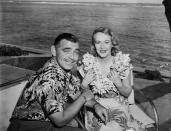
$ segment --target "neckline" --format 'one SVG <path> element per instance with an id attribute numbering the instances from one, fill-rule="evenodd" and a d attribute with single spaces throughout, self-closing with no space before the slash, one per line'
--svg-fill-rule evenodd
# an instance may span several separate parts
<path id="1" fill-rule="evenodd" d="M 110 62 L 105 63 L 104 61 L 105 64 L 100 63 L 99 59 L 96 57 L 95 56 L 95 61 L 100 65 L 108 65 L 110 66 L 109 67 L 113 65 L 114 59 L 114 57 L 112 55 Z M 107 67 L 108 67 L 108 66 L 107 66 Z"/>
<path id="2" fill-rule="evenodd" d="M 95 56 L 97 57 L 95 57 L 99 64 L 101 64 L 100 60 L 101 61 L 102 61 L 105 63 L 110 63 L 111 64 L 112 63 L 113 64 L 114 57 L 111 55 L 109 59 L 108 57 L 108 59 L 103 61 L 100 57 Z M 110 62 L 107 61 L 111 60 L 110 61 Z"/>
<path id="3" fill-rule="evenodd" d="M 70 70 L 69 72 L 66 71 L 62 68 L 60 66 L 57 61 L 55 57 L 52 57 L 51 62 L 54 63 L 54 64 L 63 74 L 69 78 L 70 78 L 71 74 Z"/>
<path id="4" fill-rule="evenodd" d="M 103 65 L 102 67 L 100 62 L 99 62 L 97 57 L 95 57 L 95 60 L 98 71 L 101 75 L 107 77 L 107 75 L 108 75 L 110 71 L 110 67 L 114 66 L 113 65 L 114 58 L 112 56 L 112 59 L 110 63 L 104 67 Z M 102 72 L 103 69 L 107 69 L 103 71 Z"/>

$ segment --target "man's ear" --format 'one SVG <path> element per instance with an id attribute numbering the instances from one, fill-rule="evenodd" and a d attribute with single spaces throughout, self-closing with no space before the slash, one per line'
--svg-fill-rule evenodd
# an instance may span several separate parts
<path id="1" fill-rule="evenodd" d="M 56 49 L 54 45 L 52 45 L 51 48 L 51 52 L 53 56 L 56 56 Z"/>

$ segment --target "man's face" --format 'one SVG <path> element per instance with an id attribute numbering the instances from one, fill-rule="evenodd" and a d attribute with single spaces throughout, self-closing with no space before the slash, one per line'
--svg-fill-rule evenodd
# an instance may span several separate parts
<path id="1" fill-rule="evenodd" d="M 64 39 L 60 41 L 59 46 L 58 44 L 56 48 L 55 46 L 56 50 L 56 59 L 60 67 L 67 71 L 70 71 L 76 63 L 78 60 L 80 51 L 79 48 L 79 44 L 77 43 L 75 43 Z"/>

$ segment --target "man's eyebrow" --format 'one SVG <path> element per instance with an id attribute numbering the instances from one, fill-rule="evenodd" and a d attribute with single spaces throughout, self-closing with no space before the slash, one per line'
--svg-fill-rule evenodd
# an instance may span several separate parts
<path id="1" fill-rule="evenodd" d="M 62 49 L 64 50 L 69 50 L 73 49 L 69 47 L 65 47 L 65 48 Z M 81 50 L 79 49 L 75 49 L 75 51 L 81 52 Z"/>

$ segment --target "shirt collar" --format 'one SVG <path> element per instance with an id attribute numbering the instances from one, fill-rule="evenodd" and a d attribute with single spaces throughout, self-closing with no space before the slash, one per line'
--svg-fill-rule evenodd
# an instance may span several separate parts
<path id="1" fill-rule="evenodd" d="M 59 69 L 61 70 L 64 75 L 68 78 L 72 77 L 71 76 L 71 71 L 68 72 L 66 71 L 62 68 L 61 67 L 58 63 L 55 57 L 52 57 L 51 62 L 52 63 Z"/>

